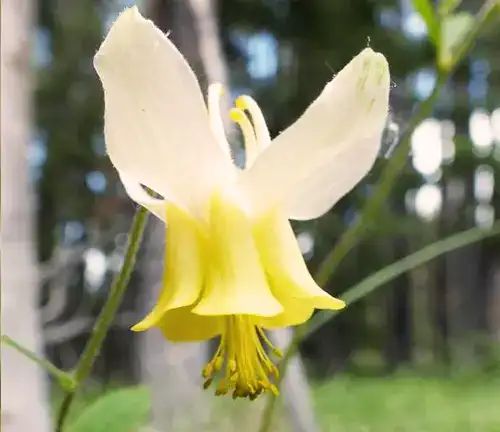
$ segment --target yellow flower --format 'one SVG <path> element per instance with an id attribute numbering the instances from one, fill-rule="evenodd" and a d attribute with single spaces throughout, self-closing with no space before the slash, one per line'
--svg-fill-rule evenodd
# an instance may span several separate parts
<path id="1" fill-rule="evenodd" d="M 309 275 L 288 219 L 305 220 L 320 217 L 357 184 L 373 165 L 378 152 L 387 115 L 390 78 L 385 56 L 366 48 L 330 81 L 318 97 L 295 123 L 271 140 L 263 115 L 255 101 L 248 96 L 239 97 L 229 116 L 242 129 L 246 150 L 246 165 L 242 171 L 233 164 L 219 109 L 220 85 L 209 86 L 208 110 L 193 72 L 169 39 L 134 7 L 124 11 L 114 24 L 95 57 L 95 66 L 103 85 L 105 100 L 105 134 L 107 151 L 130 197 L 168 224 L 162 292 L 153 311 L 132 329 L 139 332 L 156 326 L 171 341 L 198 341 L 220 336 L 220 344 L 215 355 L 202 371 L 207 388 L 218 372 L 222 377 L 215 394 L 232 392 L 233 396 L 253 399 L 263 392 L 278 393 L 273 382 L 278 372 L 268 353 L 280 354 L 267 338 L 263 330 L 301 324 L 308 320 L 315 309 L 341 309 L 345 304 L 321 289 Z M 164 198 L 158 200 L 147 195 L 142 185 L 149 187 Z"/>

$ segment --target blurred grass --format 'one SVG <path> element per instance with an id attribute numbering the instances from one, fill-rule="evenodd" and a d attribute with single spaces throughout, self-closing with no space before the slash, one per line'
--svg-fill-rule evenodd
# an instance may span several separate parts
<path id="1" fill-rule="evenodd" d="M 500 378 L 471 378 L 438 379 L 411 377 L 389 377 L 387 378 L 343 378 L 315 387 L 314 392 L 316 412 L 324 432 L 336 431 L 349 432 L 493 432 L 500 431 Z"/>
<path id="2" fill-rule="evenodd" d="M 314 384 L 312 390 L 315 408 L 322 432 L 494 432 L 500 432 L 500 376 L 466 376 L 450 378 L 435 378 L 397 375 L 390 377 L 363 378 L 357 377 L 342 377 L 323 384 Z M 103 394 L 102 390 L 96 388 L 86 391 L 77 397 L 71 413 L 68 424 L 72 423 L 85 408 Z M 57 392 L 54 396 L 55 408 L 61 400 Z M 106 432 L 116 432 L 108 428 Z"/>

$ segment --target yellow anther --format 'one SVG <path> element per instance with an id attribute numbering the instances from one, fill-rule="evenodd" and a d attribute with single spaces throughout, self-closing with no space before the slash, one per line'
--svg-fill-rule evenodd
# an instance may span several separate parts
<path id="1" fill-rule="evenodd" d="M 274 346 L 274 345 L 269 339 L 265 333 L 262 329 L 263 328 L 258 327 L 258 332 L 260 336 L 269 348 L 270 348 L 274 355 L 280 358 L 284 355 L 283 354 L 282 350 Z"/>
<path id="2" fill-rule="evenodd" d="M 280 358 L 283 357 L 283 353 L 281 349 L 274 347 L 272 347 L 272 351 L 274 355 Z"/>
<path id="3" fill-rule="evenodd" d="M 228 393 L 228 389 L 226 388 L 219 388 L 215 391 L 215 395 L 217 396 L 226 395 Z"/>
<path id="4" fill-rule="evenodd" d="M 203 368 L 202 372 L 202 376 L 203 378 L 207 378 L 213 374 L 213 369 L 211 363 L 209 363 Z"/>
<path id="5" fill-rule="evenodd" d="M 203 387 L 205 390 L 209 388 L 208 387 L 212 384 L 213 380 L 213 378 L 210 378 L 208 379 L 204 382 Z"/>
<path id="6" fill-rule="evenodd" d="M 222 380 L 219 384 L 215 392 L 216 395 L 223 395 L 227 394 L 229 388 L 226 384 L 225 380 Z"/>
<path id="7" fill-rule="evenodd" d="M 280 374 L 278 368 L 273 365 L 273 366 L 270 371 L 269 373 L 273 376 L 278 379 L 280 376 Z"/>
<path id="8" fill-rule="evenodd" d="M 234 359 L 230 359 L 228 362 L 228 367 L 229 371 L 233 372 L 236 371 L 237 367 L 236 361 Z"/>
<path id="9" fill-rule="evenodd" d="M 224 359 L 222 355 L 220 355 L 215 359 L 214 366 L 214 371 L 219 371 L 221 368 L 224 362 Z"/>

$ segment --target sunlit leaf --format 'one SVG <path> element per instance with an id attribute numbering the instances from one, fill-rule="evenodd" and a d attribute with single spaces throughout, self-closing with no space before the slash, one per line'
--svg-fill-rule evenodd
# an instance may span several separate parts
<path id="1" fill-rule="evenodd" d="M 439 43 L 439 26 L 440 28 L 439 20 L 437 19 L 435 11 L 430 0 L 412 0 L 413 5 L 415 9 L 421 16 L 425 23 L 426 24 L 429 36 L 433 43 L 437 46 Z"/>
<path id="2" fill-rule="evenodd" d="M 67 430 L 67 432 L 136 432 L 147 420 L 150 404 L 148 392 L 144 387 L 136 387 L 134 388 L 122 389 L 110 392 L 98 399 L 84 410 L 76 420 Z"/>
<path id="3" fill-rule="evenodd" d="M 441 69 L 446 70 L 451 66 L 452 61 L 455 50 L 463 41 L 466 36 L 473 26 L 475 21 L 473 16 L 470 13 L 462 12 L 457 14 L 445 17 L 442 22 L 441 27 L 441 32 L 438 59 Z"/>

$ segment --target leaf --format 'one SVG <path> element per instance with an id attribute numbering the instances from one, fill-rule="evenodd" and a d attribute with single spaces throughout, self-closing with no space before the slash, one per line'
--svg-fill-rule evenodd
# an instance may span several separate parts
<path id="1" fill-rule="evenodd" d="M 147 389 L 143 387 L 134 387 L 112 391 L 99 398 L 85 409 L 75 422 L 69 426 L 67 432 L 135 432 L 147 421 L 150 405 L 149 395 Z"/>
<path id="2" fill-rule="evenodd" d="M 442 70 L 448 70 L 453 61 L 453 54 L 457 47 L 462 43 L 469 31 L 473 28 L 475 21 L 474 17 L 470 14 L 465 12 L 461 12 L 450 16 L 444 17 L 441 26 L 441 32 L 438 59 L 439 65 Z"/>
<path id="3" fill-rule="evenodd" d="M 500 221 L 497 221 L 489 230 L 481 228 L 473 228 L 451 236 L 431 244 L 410 255 L 409 255 L 369 276 L 345 292 L 340 298 L 349 305 L 363 298 L 380 287 L 401 275 L 420 266 L 437 257 L 446 253 L 492 236 L 500 234 Z M 308 322 L 305 332 L 301 334 L 302 338 L 309 336 L 341 311 L 337 311 L 321 310 Z"/>
<path id="4" fill-rule="evenodd" d="M 440 24 L 430 0 L 412 0 L 413 5 L 415 9 L 420 15 L 426 24 L 429 36 L 434 45 L 438 46 L 439 42 L 439 30 Z"/>
<path id="5" fill-rule="evenodd" d="M 438 10 L 438 14 L 444 17 L 444 16 L 448 15 L 454 11 L 460 4 L 462 0 L 440 0 Z"/>

